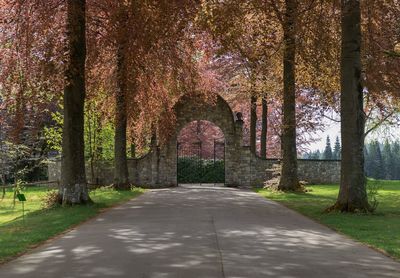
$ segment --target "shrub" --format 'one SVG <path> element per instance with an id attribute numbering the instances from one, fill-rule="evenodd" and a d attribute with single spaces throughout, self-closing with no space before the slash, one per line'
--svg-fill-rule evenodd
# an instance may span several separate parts
<path id="1" fill-rule="evenodd" d="M 41 203 L 42 208 L 47 209 L 49 209 L 55 207 L 59 205 L 59 198 L 58 191 L 56 190 L 49 190 L 44 196 L 42 199 L 42 205 Z"/>
<path id="2" fill-rule="evenodd" d="M 197 158 L 178 158 L 178 183 L 224 183 L 225 179 L 225 168 L 223 160 L 208 160 Z"/>

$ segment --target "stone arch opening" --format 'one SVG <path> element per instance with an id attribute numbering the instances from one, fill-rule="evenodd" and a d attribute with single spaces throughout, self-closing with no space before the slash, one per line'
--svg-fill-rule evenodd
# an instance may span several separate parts
<path id="1" fill-rule="evenodd" d="M 189 123 L 178 132 L 177 141 L 177 184 L 225 184 L 225 137 L 222 129 L 210 121 L 202 120 L 196 120 Z"/>
<path id="2" fill-rule="evenodd" d="M 195 95 L 191 94 L 182 96 L 174 106 L 174 112 L 176 116 L 176 123 L 175 132 L 169 141 L 167 146 L 162 155 L 167 158 L 161 167 L 163 173 L 166 173 L 165 177 L 169 179 L 165 183 L 178 185 L 177 172 L 177 151 L 178 136 L 181 130 L 188 124 L 194 121 L 206 121 L 211 122 L 220 128 L 224 135 L 225 161 L 224 165 L 225 169 L 225 185 L 229 185 L 238 184 L 237 180 L 240 175 L 237 170 L 240 162 L 240 149 L 242 138 L 242 121 L 235 121 L 235 117 L 228 103 L 220 96 L 216 94 L 211 100 L 205 98 L 201 95 Z"/>

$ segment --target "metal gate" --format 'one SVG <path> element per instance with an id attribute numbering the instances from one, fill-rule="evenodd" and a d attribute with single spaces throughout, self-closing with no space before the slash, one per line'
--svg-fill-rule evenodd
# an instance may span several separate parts
<path id="1" fill-rule="evenodd" d="M 177 177 L 178 183 L 225 183 L 225 142 L 214 140 L 213 145 L 211 146 L 204 146 L 201 142 L 193 143 L 177 143 Z"/>

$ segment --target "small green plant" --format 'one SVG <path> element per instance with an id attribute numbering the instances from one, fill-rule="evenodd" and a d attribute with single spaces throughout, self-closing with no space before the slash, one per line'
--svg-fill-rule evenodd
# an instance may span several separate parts
<path id="1" fill-rule="evenodd" d="M 20 194 L 21 194 L 25 187 L 24 188 L 25 182 L 20 179 L 16 179 L 16 181 L 14 187 L 13 205 L 14 208 L 16 204 L 17 195 Z"/>
<path id="2" fill-rule="evenodd" d="M 376 210 L 379 204 L 377 197 L 379 195 L 379 191 L 382 187 L 382 185 L 380 181 L 378 180 L 371 180 L 370 182 L 366 182 L 367 186 L 368 201 L 371 207 L 371 212 L 377 211 Z"/>

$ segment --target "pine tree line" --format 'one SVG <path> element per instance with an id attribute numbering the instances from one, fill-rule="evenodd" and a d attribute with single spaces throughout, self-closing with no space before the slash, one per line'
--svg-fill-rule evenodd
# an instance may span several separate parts
<path id="1" fill-rule="evenodd" d="M 341 158 L 341 146 L 340 141 L 338 135 L 336 138 L 333 150 L 332 151 L 331 141 L 329 136 L 327 136 L 325 149 L 322 151 L 319 150 L 307 153 L 303 155 L 303 158 L 306 159 L 335 160 L 340 160 Z"/>
<path id="2" fill-rule="evenodd" d="M 365 168 L 366 176 L 371 178 L 389 180 L 400 180 L 400 141 L 391 142 L 387 140 L 383 144 L 376 140 L 365 144 L 364 152 L 365 156 Z M 332 160 L 340 160 L 341 146 L 339 137 L 336 137 L 336 139 L 333 150 L 332 149 L 330 138 L 328 136 L 326 140 L 326 145 L 324 151 L 318 150 L 304 154 L 303 159 Z"/>
<path id="3" fill-rule="evenodd" d="M 364 149 L 365 157 L 365 167 L 366 175 L 371 178 L 377 179 L 396 180 L 400 180 L 400 141 L 390 142 L 387 140 L 383 144 L 377 141 L 374 141 L 367 144 Z"/>

